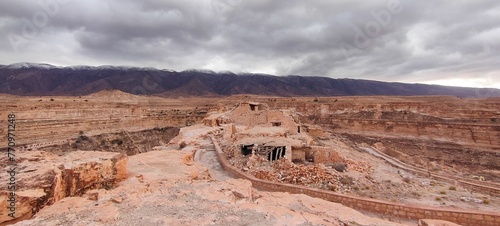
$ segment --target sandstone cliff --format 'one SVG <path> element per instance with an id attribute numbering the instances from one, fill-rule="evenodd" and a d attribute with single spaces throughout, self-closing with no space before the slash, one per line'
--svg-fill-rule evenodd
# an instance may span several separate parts
<path id="1" fill-rule="evenodd" d="M 102 188 L 108 189 L 112 188 L 120 181 L 127 177 L 127 155 L 101 152 L 71 152 L 64 156 L 59 156 L 46 152 L 34 151 L 32 152 L 17 152 L 16 155 L 17 160 L 16 173 L 13 177 L 16 185 L 16 194 L 15 209 L 11 210 L 6 208 L 0 208 L 0 223 L 6 222 L 10 222 L 23 219 L 28 219 L 34 214 L 46 206 L 55 203 L 63 198 L 82 195 L 88 190 Z M 1 187 L 0 194 L 0 205 L 4 207 L 11 206 L 10 202 L 10 190 L 6 187 Z M 1 165 L 2 171 L 10 170 L 11 166 Z M 3 155 L 0 159 L 1 164 L 8 162 Z M 12 212 L 15 213 L 13 218 L 8 214 Z"/>

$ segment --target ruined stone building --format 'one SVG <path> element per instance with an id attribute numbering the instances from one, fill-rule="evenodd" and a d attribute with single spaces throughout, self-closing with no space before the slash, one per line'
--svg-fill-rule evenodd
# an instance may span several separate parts
<path id="1" fill-rule="evenodd" d="M 327 149 L 313 145 L 313 140 L 304 128 L 309 127 L 301 125 L 298 116 L 291 110 L 283 110 L 271 109 L 265 104 L 253 102 L 244 102 L 239 104 L 229 111 L 221 113 L 215 113 L 206 118 L 204 124 L 211 126 L 221 126 L 225 129 L 224 138 L 230 141 L 232 152 L 235 157 L 243 157 L 253 155 L 258 155 L 270 161 L 271 162 L 283 158 L 296 163 L 319 163 L 328 162 L 333 156 Z"/>

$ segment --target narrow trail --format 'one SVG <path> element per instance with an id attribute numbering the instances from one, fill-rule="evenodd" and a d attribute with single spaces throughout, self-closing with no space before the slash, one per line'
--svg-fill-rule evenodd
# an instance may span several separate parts
<path id="1" fill-rule="evenodd" d="M 208 145 L 204 146 L 204 149 L 197 150 L 195 154 L 194 161 L 201 163 L 201 164 L 209 169 L 210 174 L 213 178 L 221 181 L 225 181 L 228 179 L 235 178 L 231 176 L 222 168 L 222 167 L 220 163 L 217 158 L 217 156 L 215 148 L 213 144 Z"/>

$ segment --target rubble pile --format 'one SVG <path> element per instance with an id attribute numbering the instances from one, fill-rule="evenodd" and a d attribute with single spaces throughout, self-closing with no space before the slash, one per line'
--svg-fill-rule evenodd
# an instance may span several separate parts
<path id="1" fill-rule="evenodd" d="M 258 171 L 267 171 L 269 172 L 274 171 L 270 164 L 268 160 L 260 156 L 254 155 L 253 155 L 246 158 L 230 158 L 229 161 L 232 165 L 246 172 L 247 171 L 257 172 Z"/>
<path id="2" fill-rule="evenodd" d="M 263 180 L 278 182 L 278 175 L 275 173 L 264 170 L 256 170 L 258 171 L 253 171 L 252 174 L 257 178 Z"/>
<path id="3" fill-rule="evenodd" d="M 348 170 L 352 170 L 365 174 L 372 174 L 374 171 L 374 167 L 370 164 L 366 162 L 362 161 L 356 161 L 349 159 L 345 159 L 345 163 L 347 164 L 348 168 Z"/>
<path id="4" fill-rule="evenodd" d="M 339 164 L 346 164 L 347 168 L 347 171 L 351 171 L 353 170 L 358 172 L 367 174 L 372 173 L 374 169 L 372 165 L 366 162 L 360 161 L 356 161 L 345 157 L 333 150 L 325 148 L 324 148 L 320 151 L 315 152 L 314 157 L 315 162 L 322 163 L 326 165 L 331 167 L 331 166 Z"/>
<path id="5" fill-rule="evenodd" d="M 322 165 L 312 165 L 308 166 L 302 165 L 297 165 L 290 162 L 284 159 L 280 159 L 272 164 L 274 172 L 271 172 L 263 170 L 257 170 L 251 173 L 256 177 L 262 179 L 279 182 L 293 184 L 310 186 L 321 187 L 328 185 L 339 184 L 339 177 L 337 174 L 328 172 L 324 169 Z"/>
<path id="6" fill-rule="evenodd" d="M 237 151 L 235 146 L 230 146 L 225 148 L 224 149 L 224 153 L 225 153 L 227 158 L 230 159 L 234 158 Z"/>
<path id="7" fill-rule="evenodd" d="M 338 163 L 345 162 L 345 158 L 340 155 L 340 154 L 333 150 L 325 148 L 322 148 L 321 151 L 317 151 L 314 155 L 315 162 L 322 163 Z"/>

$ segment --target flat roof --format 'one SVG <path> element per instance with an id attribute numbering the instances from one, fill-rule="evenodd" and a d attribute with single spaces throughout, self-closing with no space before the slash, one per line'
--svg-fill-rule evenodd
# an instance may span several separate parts
<path id="1" fill-rule="evenodd" d="M 281 137 L 245 137 L 236 141 L 235 144 L 240 145 L 246 145 L 257 144 L 265 146 L 301 146 L 303 145 L 301 140 L 291 138 Z"/>

